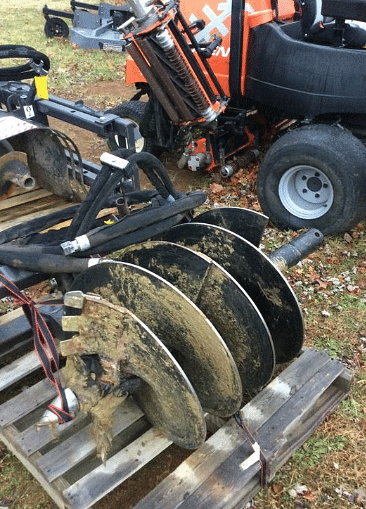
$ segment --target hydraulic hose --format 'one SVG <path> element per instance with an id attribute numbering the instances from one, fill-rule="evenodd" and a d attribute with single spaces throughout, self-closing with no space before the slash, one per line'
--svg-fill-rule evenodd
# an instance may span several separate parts
<path id="1" fill-rule="evenodd" d="M 80 206 L 74 217 L 72 222 L 68 229 L 67 238 L 69 241 L 77 235 L 83 222 L 85 216 L 95 212 L 95 216 L 99 211 L 101 209 L 95 210 L 102 196 L 107 197 L 102 193 L 111 175 L 111 169 L 104 165 L 98 174 L 85 199 Z"/>
<path id="2" fill-rule="evenodd" d="M 132 164 L 137 164 L 144 172 L 151 182 L 162 196 L 166 199 L 170 194 L 175 199 L 179 198 L 179 193 L 175 189 L 171 180 L 164 166 L 158 158 L 151 154 L 146 152 L 140 152 L 134 154 L 127 159 Z M 160 179 L 156 177 L 154 169 L 160 178 Z"/>
<path id="3" fill-rule="evenodd" d="M 80 205 L 78 204 L 62 210 L 31 220 L 24 224 L 17 225 L 0 232 L 0 245 L 14 240 L 23 237 L 35 234 L 44 229 L 49 228 L 64 221 L 71 219 L 79 209 Z"/>
<path id="4" fill-rule="evenodd" d="M 146 241 L 162 233 L 168 229 L 176 225 L 182 221 L 186 215 L 184 212 L 173 216 L 158 223 L 155 223 L 145 228 L 140 229 L 116 238 L 98 246 L 98 253 L 108 253 L 120 250 L 130 245 Z M 83 254 L 94 254 L 95 249 Z"/>
<path id="5" fill-rule="evenodd" d="M 86 254 L 105 252 L 111 252 L 137 242 L 141 242 L 155 236 L 183 220 L 188 210 L 202 204 L 205 199 L 205 193 L 197 192 L 166 206 L 155 209 L 145 209 L 134 216 L 125 216 L 130 221 L 122 221 L 111 226 L 101 228 L 94 233 L 90 247 Z M 84 271 L 91 265 L 98 263 L 98 258 L 81 258 L 59 254 L 61 248 L 57 246 L 29 245 L 24 246 L 0 245 L 0 263 L 20 269 L 53 274 L 62 273 L 76 273 Z"/>
<path id="6" fill-rule="evenodd" d="M 55 274 L 60 273 L 77 273 L 98 262 L 97 258 L 82 258 L 82 256 L 110 252 L 150 238 L 183 220 L 189 211 L 205 202 L 206 194 L 198 191 L 186 194 L 177 193 L 162 163 L 153 155 L 146 153 L 134 153 L 128 157 L 128 165 L 122 170 L 104 166 L 98 175 L 84 203 L 71 208 L 77 212 L 65 236 L 65 230 L 57 232 L 53 231 L 51 236 L 46 234 L 38 234 L 36 243 L 17 245 L 11 241 L 23 234 L 30 235 L 30 230 L 44 227 L 50 224 L 56 224 L 59 217 L 53 214 L 25 226 L 13 229 L 0 235 L 0 263 L 25 270 Z M 90 226 L 97 224 L 96 215 L 104 205 L 117 197 L 112 195 L 124 176 L 129 178 L 136 164 L 141 168 L 156 187 L 156 190 L 134 191 L 125 195 L 140 203 L 159 195 L 164 199 L 163 205 L 154 206 L 150 205 L 125 216 L 114 224 L 99 226 L 90 231 Z M 68 239 L 60 245 L 59 239 Z M 73 234 L 83 232 L 80 236 Z M 64 211 L 69 215 L 71 211 Z"/>
<path id="7" fill-rule="evenodd" d="M 103 166 L 101 172 L 104 175 L 98 180 L 99 174 L 93 185 L 77 216 L 71 226 L 67 236 L 68 240 L 85 233 L 89 231 L 96 216 L 109 196 L 114 191 L 125 175 L 133 172 L 133 164 L 130 164 L 123 170 L 112 168 L 106 165 Z"/>
<path id="8" fill-rule="evenodd" d="M 206 199 L 206 195 L 204 192 L 196 191 L 183 196 L 177 200 L 160 207 L 153 208 L 147 207 L 124 217 L 113 225 L 108 225 L 101 227 L 79 237 L 70 242 L 66 242 L 61 246 L 66 254 L 72 254 L 77 251 L 84 251 L 89 254 L 91 253 L 100 252 L 100 246 L 106 245 L 116 238 L 159 222 L 181 213 L 186 213 L 190 210 L 202 204 Z"/>
<path id="9" fill-rule="evenodd" d="M 99 180 L 94 183 L 87 198 L 81 206 L 67 234 L 67 241 L 79 236 L 85 234 L 89 231 L 96 216 L 109 196 L 116 188 L 125 174 L 129 175 L 134 171 L 135 165 L 139 166 L 147 176 L 159 194 L 165 199 L 170 196 L 174 199 L 178 198 L 179 194 L 175 189 L 163 165 L 160 160 L 151 154 L 144 152 L 134 153 L 127 158 L 129 165 L 122 171 L 117 169 L 113 171 L 109 167 L 105 166 L 101 169 L 110 174 L 107 179 L 105 175 Z"/>
<path id="10" fill-rule="evenodd" d="M 99 258 L 75 258 L 52 254 L 43 254 L 40 256 L 39 252 L 29 249 L 29 245 L 25 247 L 21 246 L 0 246 L 0 264 L 4 264 L 19 269 L 52 274 L 63 273 L 78 273 L 83 271 L 92 265 L 99 263 L 102 260 Z"/>
<path id="11" fill-rule="evenodd" d="M 0 45 L 0 59 L 15 58 L 27 58 L 31 59 L 27 63 L 11 67 L 6 67 L 0 68 L 0 81 L 20 81 L 24 79 L 34 78 L 36 75 L 36 71 L 30 66 L 31 60 L 43 63 L 43 69 L 47 72 L 50 68 L 50 60 L 46 55 L 34 49 L 34 48 L 23 45 Z"/>
<path id="12" fill-rule="evenodd" d="M 80 203 L 65 209 L 31 220 L 24 224 L 17 225 L 0 232 L 0 245 L 15 241 L 17 245 L 38 244 L 51 244 L 56 245 L 67 240 L 66 237 L 69 227 L 65 227 L 55 230 L 50 229 L 47 233 L 39 233 L 41 231 L 73 218 L 80 207 Z M 124 195 L 129 204 L 138 204 L 145 203 L 151 200 L 158 194 L 156 190 L 143 190 L 129 192 Z M 123 195 L 116 195 L 116 197 L 111 197 L 103 206 L 103 208 L 111 208 L 116 206 L 116 200 Z M 94 221 L 91 228 L 97 228 L 103 224 L 103 218 Z"/>

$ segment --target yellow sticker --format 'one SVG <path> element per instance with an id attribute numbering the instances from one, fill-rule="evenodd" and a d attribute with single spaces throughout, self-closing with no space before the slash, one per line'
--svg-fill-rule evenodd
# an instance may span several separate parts
<path id="1" fill-rule="evenodd" d="M 38 76 L 36 77 L 35 78 L 35 82 L 37 94 L 39 98 L 43 99 L 47 99 L 49 98 L 48 94 L 47 83 L 47 76 Z"/>

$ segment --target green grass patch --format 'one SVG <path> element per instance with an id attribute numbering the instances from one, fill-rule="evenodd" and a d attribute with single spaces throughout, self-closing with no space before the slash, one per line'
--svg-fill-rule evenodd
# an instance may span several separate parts
<path id="1" fill-rule="evenodd" d="M 337 451 L 341 451 L 344 450 L 348 443 L 348 438 L 341 436 L 317 435 L 312 437 L 299 449 L 292 455 L 292 461 L 299 466 L 314 466 L 321 462 L 324 455 Z"/>
<path id="2" fill-rule="evenodd" d="M 4 13 L 2 8 L 0 12 L 0 26 L 3 44 L 23 44 L 34 48 L 45 54 L 50 58 L 51 64 L 49 75 L 49 91 L 55 94 L 61 94 L 65 92 L 74 92 L 78 95 L 86 95 L 86 86 L 99 81 L 113 81 L 124 80 L 124 71 L 125 55 L 115 53 L 74 48 L 68 39 L 57 38 L 47 39 L 44 33 L 44 25 L 45 21 L 42 12 L 43 3 L 32 0 L 25 9 L 23 4 L 17 8 L 11 7 Z M 70 10 L 70 3 L 63 1 L 47 2 L 49 8 L 61 10 Z M 0 63 L 0 67 L 6 67 L 24 62 L 4 58 Z M 71 28 L 71 23 L 67 21 Z"/>
<path id="3" fill-rule="evenodd" d="M 329 356 L 333 359 L 341 359 L 345 352 L 345 348 L 344 344 L 333 338 L 325 335 L 314 339 L 314 346 L 319 349 L 326 351 Z"/>

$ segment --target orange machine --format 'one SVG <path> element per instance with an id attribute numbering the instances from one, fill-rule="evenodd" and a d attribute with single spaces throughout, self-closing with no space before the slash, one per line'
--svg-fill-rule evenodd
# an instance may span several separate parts
<path id="1" fill-rule="evenodd" d="M 258 196 L 263 209 L 277 226 L 296 229 L 305 226 L 316 227 L 326 233 L 347 230 L 366 215 L 366 175 L 364 167 L 366 151 L 360 138 L 366 134 L 366 99 L 362 74 L 365 62 L 366 30 L 345 18 L 366 22 L 366 0 L 262 0 L 192 1 L 128 0 L 133 15 L 121 27 L 128 54 L 126 69 L 126 83 L 136 85 L 138 92 L 115 112 L 138 123 L 143 149 L 158 154 L 164 151 L 172 151 L 180 156 L 178 166 L 211 171 L 217 168 L 225 178 L 256 158 L 264 145 L 280 136 L 265 156 L 258 173 Z M 145 93 L 148 101 L 139 101 Z"/>

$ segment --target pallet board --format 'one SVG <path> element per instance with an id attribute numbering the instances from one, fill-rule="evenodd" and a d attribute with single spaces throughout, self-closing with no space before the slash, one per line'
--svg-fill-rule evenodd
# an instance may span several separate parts
<path id="1" fill-rule="evenodd" d="M 59 507 L 65 509 L 85 509 L 93 507 L 104 496 L 124 482 L 168 447 L 172 443 L 149 424 L 133 400 L 128 399 L 116 409 L 113 431 L 112 453 L 104 466 L 96 457 L 96 446 L 91 432 L 92 424 L 88 414 L 79 414 L 75 420 L 59 427 L 59 436 L 56 442 L 50 430 L 44 427 L 37 431 L 36 424 L 49 403 L 55 396 L 55 389 L 48 380 L 41 380 L 8 399 L 3 390 L 16 382 L 28 386 L 27 376 L 40 367 L 35 354 L 29 353 L 0 370 L 0 381 L 2 404 L 0 408 L 0 438 L 41 484 Z M 307 349 L 240 411 L 241 415 L 263 450 L 268 460 L 268 480 L 272 479 L 276 472 L 298 447 L 310 436 L 325 418 L 349 393 L 352 376 L 342 364 L 331 359 L 322 351 Z M 240 509 L 260 488 L 259 477 L 260 467 L 257 461 L 251 462 L 253 451 L 233 417 L 222 426 L 143 499 L 135 505 L 135 509 Z"/>
<path id="2" fill-rule="evenodd" d="M 0 201 L 0 231 L 4 230 L 50 213 L 55 212 L 69 207 L 74 204 L 43 189 L 36 189 L 28 192 L 21 192 L 6 199 Z"/>

